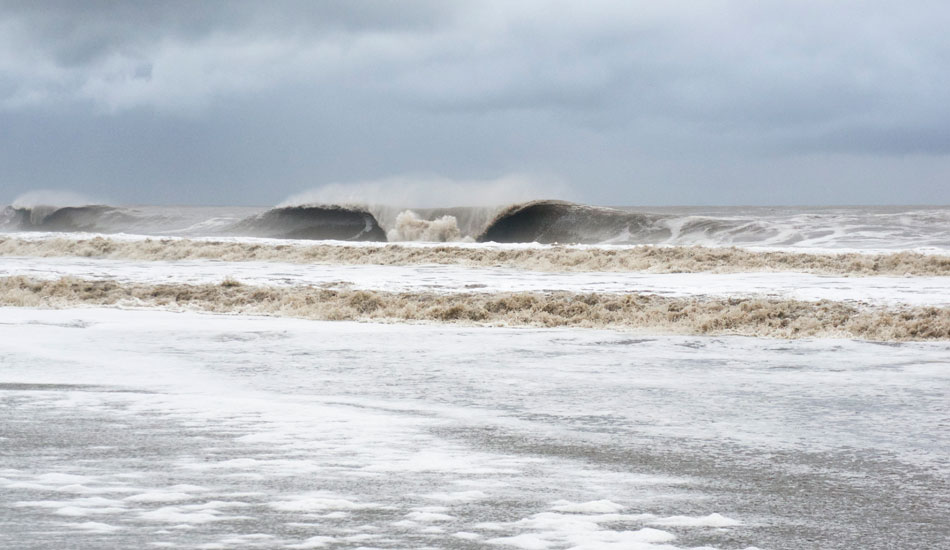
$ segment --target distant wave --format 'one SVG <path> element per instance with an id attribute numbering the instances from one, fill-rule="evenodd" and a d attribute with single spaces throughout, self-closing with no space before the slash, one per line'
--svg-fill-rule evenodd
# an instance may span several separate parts
<path id="1" fill-rule="evenodd" d="M 39 205 L 30 207 L 8 206 L 0 214 L 0 228 L 17 231 L 85 232 L 110 233 L 121 231 L 121 228 L 133 224 L 136 220 L 135 216 L 123 209 L 105 205 L 67 206 L 60 207 Z"/>
<path id="2" fill-rule="evenodd" d="M 249 286 L 228 279 L 219 284 L 137 284 L 90 280 L 68 277 L 50 281 L 19 277 L 1 277 L 0 282 L 0 305 L 27 307 L 74 307 L 78 305 L 163 307 L 225 313 L 258 314 L 331 320 L 417 321 L 515 326 L 580 327 L 646 330 L 690 334 L 733 334 L 776 338 L 845 337 L 882 341 L 950 340 L 950 307 L 871 307 L 839 302 L 814 302 L 780 299 L 742 298 L 677 298 L 638 294 L 577 294 L 565 292 L 543 293 L 538 292 L 450 294 L 418 292 L 387 292 L 307 287 L 271 287 Z"/>
<path id="3" fill-rule="evenodd" d="M 0 208 L 0 232 L 48 232 L 71 233 L 77 232 L 109 234 L 126 233 L 150 235 L 172 234 L 195 222 L 172 208 L 163 209 L 152 207 L 133 208 L 99 204 L 60 206 L 39 204 L 30 206 L 13 205 Z M 201 223 L 207 224 L 209 220 L 203 219 Z"/>
<path id="4" fill-rule="evenodd" d="M 655 273 L 787 271 L 854 276 L 950 276 L 950 255 L 924 254 L 906 251 L 883 254 L 839 253 L 817 253 L 782 251 L 759 251 L 737 248 L 647 246 L 626 248 L 593 248 L 560 246 L 531 248 L 508 248 L 492 246 L 410 246 L 390 244 L 384 246 L 311 244 L 280 245 L 263 243 L 177 239 L 155 239 L 133 240 L 106 238 L 52 238 L 34 239 L 0 235 L 0 256 L 75 256 L 154 261 L 196 259 L 213 259 L 231 261 L 272 261 L 276 262 L 393 265 L 441 264 L 477 267 L 501 267 L 552 272 L 588 271 L 643 271 Z"/>
<path id="5" fill-rule="evenodd" d="M 228 235 L 296 239 L 331 240 L 386 241 L 386 234 L 371 213 L 358 208 L 331 206 L 303 206 L 274 208 L 235 220 L 216 216 L 196 218 L 192 216 L 170 214 L 167 207 L 160 212 L 147 212 L 150 207 L 128 208 L 105 205 L 63 206 L 35 205 L 31 206 L 7 206 L 0 213 L 0 231 L 78 232 L 112 234 L 124 232 L 154 235 L 223 236 Z"/>

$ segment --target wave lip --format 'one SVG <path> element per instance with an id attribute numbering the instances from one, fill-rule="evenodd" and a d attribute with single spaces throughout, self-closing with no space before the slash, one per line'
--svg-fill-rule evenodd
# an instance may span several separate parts
<path id="1" fill-rule="evenodd" d="M 497 215 L 477 238 L 478 242 L 518 243 L 537 242 L 543 244 L 561 243 L 582 244 L 596 244 L 612 241 L 621 236 L 642 236 L 641 243 L 655 238 L 650 231 L 655 218 L 647 214 L 627 212 L 609 208 L 588 206 L 563 201 L 539 200 L 510 206 Z"/>
<path id="2" fill-rule="evenodd" d="M 233 225 L 224 232 L 259 237 L 316 240 L 371 241 L 386 242 L 387 238 L 385 232 L 372 214 L 360 208 L 331 205 L 303 205 L 274 208 L 242 220 Z"/>

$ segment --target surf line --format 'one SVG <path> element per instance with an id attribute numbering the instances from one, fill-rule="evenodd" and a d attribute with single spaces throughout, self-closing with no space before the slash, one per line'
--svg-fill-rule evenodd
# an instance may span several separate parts
<path id="1" fill-rule="evenodd" d="M 277 316 L 325 320 L 457 323 L 475 325 L 532 327 L 574 327 L 630 330 L 699 335 L 738 335 L 779 338 L 839 337 L 881 341 L 950 340 L 950 307 L 909 307 L 866 306 L 834 301 L 815 302 L 761 298 L 667 297 L 645 294 L 509 292 L 497 293 L 443 294 L 427 292 L 385 292 L 308 286 L 296 287 L 272 287 L 252 286 L 228 279 L 219 284 L 138 284 L 64 277 L 53 281 L 17 276 L 0 278 L 0 306 L 69 308 L 79 306 L 146 307 L 219 313 Z"/>

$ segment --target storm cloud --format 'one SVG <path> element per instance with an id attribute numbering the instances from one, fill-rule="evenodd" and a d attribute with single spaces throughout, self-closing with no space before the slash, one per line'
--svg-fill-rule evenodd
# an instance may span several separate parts
<path id="1" fill-rule="evenodd" d="M 531 180 L 531 188 L 588 202 L 617 204 L 828 203 L 945 203 L 950 201 L 950 91 L 950 9 L 942 2 L 773 2 L 769 1 L 657 2 L 284 2 L 0 2 L 0 203 L 35 187 L 68 189 L 123 202 L 276 203 L 289 196 L 329 184 L 375 189 L 373 182 L 423 180 L 482 181 Z"/>

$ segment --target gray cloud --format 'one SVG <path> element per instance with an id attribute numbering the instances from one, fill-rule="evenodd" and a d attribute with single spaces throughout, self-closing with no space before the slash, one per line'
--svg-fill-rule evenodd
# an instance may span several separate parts
<path id="1" fill-rule="evenodd" d="M 263 3 L 251 0 L 206 1 L 170 0 L 162 2 L 127 2 L 112 0 L 89 0 L 81 2 L 54 0 L 45 2 L 25 1 L 3 2 L 4 20 L 26 30 L 26 40 L 53 57 L 57 63 L 68 66 L 90 63 L 116 52 L 145 49 L 156 42 L 174 40 L 195 43 L 213 34 L 231 34 L 249 36 L 272 35 L 283 36 L 296 33 L 369 32 L 376 30 L 408 31 L 421 30 L 436 25 L 446 14 L 445 4 L 438 2 L 412 2 L 400 3 L 334 0 L 319 2 L 296 0 Z"/>
<path id="2" fill-rule="evenodd" d="M 537 2 L 0 2 L 0 188 L 79 187 L 126 200 L 175 202 L 177 196 L 205 203 L 228 187 L 229 197 L 242 202 L 275 202 L 304 188 L 335 181 L 374 180 L 407 173 L 434 173 L 465 180 L 493 180 L 507 173 L 530 173 L 575 184 L 578 198 L 603 202 L 722 202 L 721 196 L 765 202 L 776 195 L 752 180 L 773 165 L 804 194 L 797 201 L 861 202 L 861 186 L 883 189 L 879 200 L 905 202 L 906 192 L 886 199 L 900 172 L 911 157 L 920 169 L 917 197 L 948 202 L 950 193 L 933 187 L 946 171 L 950 149 L 950 70 L 950 42 L 943 37 L 950 23 L 950 8 L 939 2 L 754 2 L 734 0 L 697 4 L 692 2 Z M 808 182 L 822 165 L 841 182 L 828 198 Z M 717 191 L 696 186 L 703 172 L 719 185 Z M 672 187 L 660 190 L 652 183 L 667 180 Z"/>

